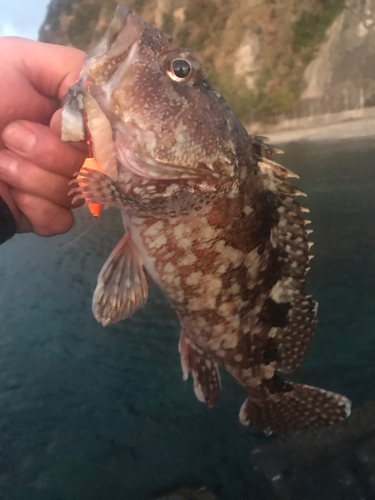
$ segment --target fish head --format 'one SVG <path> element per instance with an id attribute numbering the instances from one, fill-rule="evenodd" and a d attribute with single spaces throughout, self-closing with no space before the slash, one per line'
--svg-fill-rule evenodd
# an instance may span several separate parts
<path id="1" fill-rule="evenodd" d="M 234 176 L 235 155 L 233 137 L 238 135 L 239 124 L 225 104 L 219 93 L 213 89 L 205 75 L 200 62 L 188 50 L 174 46 L 170 36 L 145 22 L 122 4 L 117 9 L 115 17 L 101 41 L 85 58 L 79 82 L 80 86 L 88 89 L 111 122 L 117 155 L 120 163 L 146 177 L 167 178 L 176 178 L 180 176 L 183 168 L 198 169 L 201 174 L 206 169 L 208 177 L 227 179 Z M 172 174 L 173 166 L 178 167 L 176 173 Z M 168 165 L 168 173 L 161 165 Z"/>

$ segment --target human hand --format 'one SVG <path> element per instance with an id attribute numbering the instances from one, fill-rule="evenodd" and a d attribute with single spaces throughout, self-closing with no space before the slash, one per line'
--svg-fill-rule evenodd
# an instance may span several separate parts
<path id="1" fill-rule="evenodd" d="M 74 173 L 80 169 L 85 157 L 84 153 L 71 145 L 62 142 L 57 134 L 52 131 L 48 125 L 68 87 L 76 81 L 81 67 L 84 54 L 76 49 L 46 44 L 18 38 L 1 38 L 0 43 L 0 64 L 3 72 L 0 81 L 0 194 L 6 202 L 15 216 L 19 232 L 33 231 L 42 236 L 48 236 L 65 232 L 71 228 L 74 222 L 71 201 L 67 194 L 69 190 L 68 183 Z"/>

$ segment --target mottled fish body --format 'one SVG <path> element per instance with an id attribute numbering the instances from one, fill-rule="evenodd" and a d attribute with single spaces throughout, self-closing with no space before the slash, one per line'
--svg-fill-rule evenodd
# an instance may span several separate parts
<path id="1" fill-rule="evenodd" d="M 84 184 L 84 194 L 77 195 L 107 206 L 117 206 L 122 212 L 126 232 L 101 271 L 93 302 L 94 315 L 104 326 L 128 317 L 146 303 L 150 278 L 157 283 L 178 314 L 182 329 L 179 346 L 184 377 L 192 371 L 196 396 L 211 408 L 216 402 L 221 390 L 219 365 L 223 366 L 244 388 L 248 396 L 240 412 L 240 422 L 260 427 L 268 433 L 325 426 L 340 421 L 350 413 L 350 402 L 343 396 L 316 388 L 284 381 L 279 374 L 292 372 L 301 364 L 311 344 L 316 322 L 316 304 L 304 293 L 305 276 L 309 260 L 308 223 L 301 214 L 305 211 L 294 199 L 300 192 L 286 181 L 293 174 L 272 160 L 275 150 L 260 138 L 250 136 L 225 104 L 223 98 L 212 88 L 196 58 L 184 49 L 174 47 L 169 36 L 144 22 L 124 6 L 120 6 L 112 23 L 102 41 L 85 59 L 77 91 L 80 102 L 87 102 L 87 81 L 98 107 L 96 117 L 102 112 L 111 125 L 113 142 L 106 163 L 112 167 L 104 173 L 83 169 L 80 173 L 80 185 Z M 94 136 L 97 129 L 93 119 L 89 128 Z M 113 157 L 117 164 L 117 172 L 113 173 Z"/>

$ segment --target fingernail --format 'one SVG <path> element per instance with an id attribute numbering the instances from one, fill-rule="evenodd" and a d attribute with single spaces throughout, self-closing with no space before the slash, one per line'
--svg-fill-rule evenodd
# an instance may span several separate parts
<path id="1" fill-rule="evenodd" d="M 0 178 L 5 181 L 11 183 L 9 179 L 16 179 L 20 175 L 19 166 L 19 162 L 22 159 L 17 159 L 17 157 L 6 149 L 0 150 Z"/>
<path id="2" fill-rule="evenodd" d="M 5 128 L 2 134 L 2 138 L 7 147 L 13 150 L 23 153 L 30 153 L 34 147 L 36 142 L 36 137 L 34 133 L 28 128 L 22 124 L 16 122 L 12 123 Z"/>

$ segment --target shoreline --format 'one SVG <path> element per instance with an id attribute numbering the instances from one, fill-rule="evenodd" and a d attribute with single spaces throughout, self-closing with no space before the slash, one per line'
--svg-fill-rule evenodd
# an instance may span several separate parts
<path id="1" fill-rule="evenodd" d="M 375 136 L 375 107 L 350 110 L 332 114 L 327 114 L 297 119 L 287 119 L 274 126 L 264 127 L 260 123 L 247 126 L 248 134 L 266 136 L 270 142 L 277 143 L 284 143 L 304 141 L 337 141 L 364 138 Z"/>
<path id="2" fill-rule="evenodd" d="M 258 135 L 264 135 L 270 143 L 279 144 L 283 144 L 293 142 L 307 142 L 318 141 L 331 142 L 354 139 L 375 137 L 375 119 L 370 120 L 352 121 L 335 124 L 318 126 L 317 127 L 275 131 L 263 131 Z"/>

